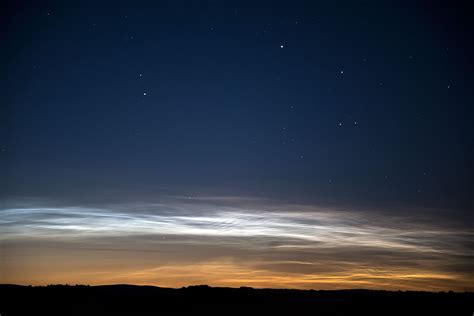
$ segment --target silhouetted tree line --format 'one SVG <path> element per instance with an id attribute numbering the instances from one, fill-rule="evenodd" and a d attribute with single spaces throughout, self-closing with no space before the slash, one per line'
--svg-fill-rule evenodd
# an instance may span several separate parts
<path id="1" fill-rule="evenodd" d="M 181 313 L 191 313 L 244 314 L 257 312 L 266 314 L 273 313 L 285 313 L 295 315 L 441 315 L 474 315 L 474 293 L 470 292 L 459 293 L 451 292 L 380 291 L 366 290 L 338 290 L 334 291 L 275 289 L 254 289 L 249 287 L 233 288 L 216 288 L 205 285 L 190 286 L 177 289 L 148 286 L 118 285 L 95 286 L 83 285 L 60 285 L 34 286 L 0 285 L 0 312 L 2 316 L 15 315 L 167 315 Z"/>

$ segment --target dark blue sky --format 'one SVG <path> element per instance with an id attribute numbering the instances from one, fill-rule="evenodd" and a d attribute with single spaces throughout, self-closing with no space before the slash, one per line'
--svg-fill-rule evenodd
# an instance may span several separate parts
<path id="1" fill-rule="evenodd" d="M 472 210 L 473 172 L 473 52 L 471 12 L 460 4 L 425 2 L 295 2 L 181 1 L 157 2 L 83 1 L 78 2 L 50 1 L 35 2 L 9 1 L 2 8 L 2 59 L 0 164 L 1 172 L 0 192 L 3 199 L 34 197 L 86 201 L 151 199 L 160 194 L 256 196 L 336 206 L 425 207 L 466 211 Z"/>

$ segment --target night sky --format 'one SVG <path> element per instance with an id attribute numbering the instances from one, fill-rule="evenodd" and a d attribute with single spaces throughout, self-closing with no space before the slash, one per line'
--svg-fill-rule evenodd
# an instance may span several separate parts
<path id="1" fill-rule="evenodd" d="M 346 288 L 453 290 L 474 290 L 473 150 L 474 54 L 472 11 L 461 2 L 363 1 L 149 1 L 6 1 L 0 9 L 2 31 L 0 105 L 0 283 L 38 284 L 61 283 L 109 284 L 114 283 L 151 284 L 162 286 L 208 285 L 329 289 Z"/>

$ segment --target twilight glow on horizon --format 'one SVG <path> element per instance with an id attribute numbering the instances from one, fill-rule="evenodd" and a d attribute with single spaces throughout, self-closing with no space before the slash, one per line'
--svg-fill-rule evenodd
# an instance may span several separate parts
<path id="1" fill-rule="evenodd" d="M 473 114 L 474 60 L 473 28 L 469 12 L 462 4 L 437 4 L 414 1 L 391 3 L 383 1 L 269 1 L 82 1 L 76 4 L 57 0 L 27 4 L 10 0 L 0 11 L 5 38 L 1 53 L 3 64 L 0 107 L 0 284 L 145 284 L 172 288 L 206 283 L 211 286 L 271 288 L 474 291 L 474 169 Z"/>
<path id="2" fill-rule="evenodd" d="M 395 216 L 381 213 L 322 208 L 299 205 L 272 205 L 268 201 L 248 200 L 235 197 L 178 199 L 166 199 L 168 203 L 118 205 L 98 208 L 73 206 L 37 207 L 26 206 L 2 209 L 0 219 L 2 250 L 10 256 L 0 264 L 2 283 L 45 284 L 66 282 L 72 284 L 99 284 L 126 283 L 178 287 L 194 284 L 207 284 L 217 286 L 239 286 L 320 289 L 341 289 L 350 288 L 424 290 L 472 290 L 473 277 L 471 273 L 472 245 L 473 231 L 465 229 L 460 222 L 431 223 L 418 209 L 418 215 Z"/>

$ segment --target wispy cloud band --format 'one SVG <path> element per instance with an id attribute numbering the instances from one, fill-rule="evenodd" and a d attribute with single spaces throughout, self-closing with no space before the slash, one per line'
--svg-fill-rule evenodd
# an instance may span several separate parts
<path id="1" fill-rule="evenodd" d="M 85 252 L 93 259 L 92 252 L 100 252 L 105 256 L 114 251 L 130 254 L 140 252 L 142 257 L 156 258 L 159 253 L 161 264 L 131 262 L 129 270 L 110 272 L 111 281 L 124 281 L 175 285 L 188 283 L 201 278 L 187 276 L 186 268 L 208 276 L 208 282 L 218 285 L 233 285 L 311 287 L 356 287 L 438 289 L 450 288 L 459 289 L 472 288 L 473 273 L 470 267 L 473 262 L 473 231 L 468 227 L 447 221 L 437 221 L 425 216 L 396 216 L 380 213 L 329 209 L 302 205 L 260 204 L 240 206 L 233 199 L 216 202 L 211 200 L 184 202 L 180 200 L 157 204 L 132 204 L 96 207 L 42 207 L 34 206 L 10 207 L 0 210 L 1 241 L 11 249 L 3 255 L 14 261 L 21 260 L 17 245 L 41 245 L 44 254 L 59 254 L 70 248 L 69 256 Z M 47 246 L 54 242 L 61 245 L 63 250 Z M 222 269 L 208 269 L 210 265 L 219 265 Z M 167 277 L 174 274 L 175 278 L 173 282 Z M 39 259 L 30 256 L 29 261 Z M 246 277 L 236 277 L 242 273 Z M 119 278 L 126 275 L 125 281 Z"/>

